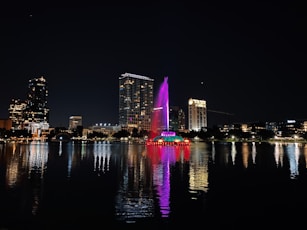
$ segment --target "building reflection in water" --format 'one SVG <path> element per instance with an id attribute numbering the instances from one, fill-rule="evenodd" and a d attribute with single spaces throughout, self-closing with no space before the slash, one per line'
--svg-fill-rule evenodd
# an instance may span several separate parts
<path id="1" fill-rule="evenodd" d="M 17 184 L 18 182 L 19 170 L 22 170 L 22 165 L 20 165 L 23 162 L 27 163 L 26 162 L 26 158 L 22 160 L 22 161 L 20 164 L 20 157 L 24 157 L 23 158 L 25 157 L 17 152 L 17 155 L 16 153 L 16 143 L 14 142 L 12 143 L 10 143 L 10 144 L 6 150 L 10 150 L 5 153 L 7 158 L 6 157 L 7 162 L 6 175 L 6 186 L 8 186 L 8 188 L 14 188 Z"/>
<path id="2" fill-rule="evenodd" d="M 282 169 L 283 165 L 283 159 L 284 153 L 283 148 L 283 144 L 278 142 L 275 142 L 274 152 L 274 156 L 276 164 L 277 167 L 281 167 Z"/>
<path id="3" fill-rule="evenodd" d="M 197 143 L 191 147 L 193 149 L 190 149 L 190 147 L 185 148 L 186 155 L 190 157 L 190 161 L 186 156 L 185 160 L 190 162 L 189 165 L 189 186 L 190 192 L 196 195 L 197 196 L 192 196 L 192 199 L 197 199 L 198 197 L 197 195 L 201 192 L 207 192 L 208 190 L 209 185 L 208 180 L 208 162 L 210 154 L 208 147 L 206 143 Z M 189 152 L 193 152 L 192 156 Z"/>
<path id="4" fill-rule="evenodd" d="M 147 156 L 143 145 L 133 145 L 127 144 L 126 147 L 128 149 L 123 149 L 121 153 L 122 154 L 121 159 L 120 167 L 121 171 L 119 188 L 116 196 L 116 200 L 115 209 L 117 220 L 121 221 L 130 222 L 134 222 L 139 219 L 148 218 L 152 218 L 155 216 L 155 212 L 154 197 L 152 183 L 152 173 L 150 167 L 150 162 Z"/>
<path id="5" fill-rule="evenodd" d="M 171 173 L 171 167 L 175 165 L 176 162 L 183 163 L 188 162 L 190 157 L 190 151 L 188 146 L 157 146 L 127 145 L 128 150 L 127 157 L 127 162 L 122 162 L 122 179 L 116 200 L 116 213 L 118 220 L 129 222 L 134 222 L 140 219 L 157 217 L 168 218 L 171 211 L 170 205 Z M 194 184 L 193 187 L 199 187 L 199 184 Z M 195 177 L 194 175 L 194 181 L 200 180 Z M 195 160 L 195 166 L 199 162 Z M 157 201 L 158 206 L 155 205 Z"/>
<path id="6" fill-rule="evenodd" d="M 244 168 L 247 168 L 248 166 L 249 157 L 250 153 L 249 148 L 249 144 L 245 142 L 243 143 L 242 144 L 242 159 Z"/>
<path id="7" fill-rule="evenodd" d="M 45 173 L 47 169 L 48 155 L 49 152 L 48 147 L 48 143 L 46 142 L 38 142 L 32 141 L 30 145 L 29 160 L 29 174 L 30 178 L 32 177 L 36 177 L 36 178 L 40 177 L 40 180 L 36 180 L 35 186 L 33 187 L 32 192 L 33 196 L 32 205 L 32 214 L 36 216 L 42 197 L 42 188 L 44 173 Z M 35 180 L 35 178 L 32 179 Z"/>
<path id="8" fill-rule="evenodd" d="M 14 142 L 8 145 L 12 145 L 6 150 L 11 151 L 7 156 L 8 164 L 7 162 L 6 177 L 6 182 L 8 187 L 13 187 L 18 185 L 18 176 L 24 175 L 23 171 L 27 171 L 26 175 L 27 175 L 29 179 L 34 176 L 38 177 L 43 178 L 45 172 L 47 167 L 48 155 L 48 143 L 45 142 L 41 143 L 37 143 L 33 141 L 30 145 L 21 145 Z M 18 148 L 18 151 L 15 149 Z"/>
<path id="9" fill-rule="evenodd" d="M 299 174 L 298 166 L 299 154 L 299 148 L 298 143 L 291 143 L 286 146 L 287 150 L 287 154 L 289 162 L 290 168 L 290 178 L 293 179 L 297 178 L 297 177 Z"/>
<path id="10" fill-rule="evenodd" d="M 231 158 L 233 166 L 235 163 L 236 156 L 237 152 L 236 148 L 236 144 L 234 143 L 237 143 L 233 141 L 232 143 L 231 141 Z"/>
<path id="11" fill-rule="evenodd" d="M 99 173 L 104 173 L 110 169 L 110 163 L 111 151 L 110 144 L 106 143 L 99 142 L 95 142 L 94 145 L 94 152 L 93 150 L 94 158 L 94 171 L 96 171 Z"/>
<path id="12" fill-rule="evenodd" d="M 45 171 L 46 171 L 48 158 L 48 143 L 46 142 L 38 142 L 32 141 L 30 145 L 29 160 L 29 177 L 31 174 L 31 172 L 35 172 L 36 175 L 40 175 L 40 176 L 42 179 Z"/>
<path id="13" fill-rule="evenodd" d="M 21 144 L 13 142 L 7 144 L 6 152 L 7 150 L 6 158 L 7 162 L 6 171 L 6 184 L 9 189 L 19 189 L 25 181 L 32 184 L 32 193 L 31 204 L 27 204 L 19 208 L 26 209 L 27 205 L 31 206 L 31 211 L 33 215 L 36 215 L 40 203 L 42 190 L 42 186 L 41 186 L 44 175 L 47 168 L 48 154 L 48 143 L 44 142 L 38 142 L 34 141 L 29 144 Z"/>
<path id="14" fill-rule="evenodd" d="M 256 162 L 256 157 L 257 153 L 256 148 L 256 143 L 254 142 L 252 142 L 252 161 L 254 165 Z"/>
<path id="15" fill-rule="evenodd" d="M 238 164 L 242 164 L 243 167 L 247 169 L 251 166 L 262 167 L 262 162 L 263 157 L 268 157 L 268 149 L 264 150 L 261 147 L 261 143 L 251 142 L 233 143 L 223 143 L 213 142 L 212 145 L 212 150 L 211 148 L 213 162 L 216 164 L 223 165 L 227 166 L 229 162 L 228 160 L 228 156 L 231 155 L 231 159 L 232 165 Z M 307 162 L 307 148 L 305 143 L 304 147 L 301 143 L 288 143 L 276 142 L 265 146 L 270 146 L 274 149 L 272 150 L 273 155 L 275 164 L 274 167 L 286 169 L 285 167 L 288 166 L 285 162 L 289 163 L 289 169 L 290 172 L 289 177 L 292 179 L 296 179 L 299 174 L 299 158 L 303 157 L 305 162 Z M 265 151 L 265 156 L 261 156 L 257 162 L 258 148 L 260 148 L 260 152 Z M 217 157 L 216 152 L 220 152 Z M 239 161 L 240 158 L 243 161 Z M 218 148 L 218 150 L 215 149 Z"/>

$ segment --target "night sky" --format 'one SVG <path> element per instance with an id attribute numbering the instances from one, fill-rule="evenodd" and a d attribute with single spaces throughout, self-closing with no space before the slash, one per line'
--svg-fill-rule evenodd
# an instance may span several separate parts
<path id="1" fill-rule="evenodd" d="M 0 95 L 0 118 L 8 118 L 9 101 L 14 98 L 26 99 L 28 79 L 44 76 L 48 82 L 49 91 L 48 104 L 50 108 L 50 126 L 68 126 L 69 115 L 83 115 L 83 125 L 87 126 L 97 123 L 118 123 L 118 78 L 125 72 L 147 76 L 155 79 L 155 91 L 159 88 L 165 76 L 168 76 L 170 100 L 170 105 L 177 105 L 187 109 L 188 97 L 207 100 L 209 126 L 221 122 L 238 122 L 271 121 L 290 119 L 307 119 L 306 72 L 306 9 L 303 5 L 303 1 L 244 1 L 240 2 L 226 1 L 147 1 L 116 1 L 97 3 L 86 2 L 82 4 L 49 4 L 43 1 L 29 4 L 13 2 L 0 6 L 0 67 L 1 84 Z"/>

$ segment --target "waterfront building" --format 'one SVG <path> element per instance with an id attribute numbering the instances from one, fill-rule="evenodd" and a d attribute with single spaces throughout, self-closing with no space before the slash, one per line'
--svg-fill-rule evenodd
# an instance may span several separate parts
<path id="1" fill-rule="evenodd" d="M 98 123 L 94 125 L 89 127 L 87 131 L 89 132 L 87 134 L 97 133 L 101 133 L 108 136 L 111 136 L 117 132 L 118 132 L 122 129 L 121 128 L 118 124 L 102 123 Z"/>
<path id="2" fill-rule="evenodd" d="M 9 111 L 9 118 L 11 119 L 12 123 L 12 130 L 21 130 L 23 129 L 24 119 L 24 111 L 26 108 L 27 103 L 23 100 L 17 99 L 12 99 L 8 109 Z"/>
<path id="3" fill-rule="evenodd" d="M 154 97 L 153 93 L 154 83 L 154 79 L 148 77 L 135 74 L 127 73 L 123 73 L 119 79 L 119 125 L 124 129 L 131 133 L 133 129 L 137 129 L 139 131 L 144 130 L 149 131 L 151 128 L 151 117 L 153 109 L 153 103 Z"/>
<path id="4" fill-rule="evenodd" d="M 77 129 L 78 126 L 82 126 L 82 116 L 70 116 L 69 119 L 69 130 L 73 131 L 77 130 Z"/>
<path id="5" fill-rule="evenodd" d="M 48 91 L 48 87 L 46 79 L 42 76 L 38 78 L 29 79 L 28 88 L 26 103 L 26 107 L 24 111 L 24 128 L 28 129 L 32 133 L 34 137 L 39 137 L 43 131 L 49 129 L 49 109 L 47 105 Z"/>
<path id="6" fill-rule="evenodd" d="M 176 131 L 181 131 L 185 130 L 185 114 L 183 110 L 183 109 L 178 106 L 170 106 L 169 111 L 169 129 L 178 132 Z"/>
<path id="7" fill-rule="evenodd" d="M 205 128 L 207 128 L 207 111 L 206 102 L 205 100 L 201 100 L 190 98 L 189 97 L 188 104 L 188 127 L 190 131 L 200 131 Z"/>
<path id="8" fill-rule="evenodd" d="M 12 127 L 12 120 L 10 119 L 1 119 L 0 117 L 0 129 L 10 130 Z"/>

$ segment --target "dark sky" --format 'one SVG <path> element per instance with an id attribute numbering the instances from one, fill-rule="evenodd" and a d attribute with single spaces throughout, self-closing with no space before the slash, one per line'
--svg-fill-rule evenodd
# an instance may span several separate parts
<path id="1" fill-rule="evenodd" d="M 215 123 L 227 121 L 237 122 L 270 121 L 289 119 L 307 119 L 306 72 L 306 9 L 303 5 L 303 1 L 274 2 L 270 1 L 245 1 L 241 2 L 225 1 L 149 1 L 113 1 L 99 4 L 88 1 L 82 4 L 49 4 L 43 1 L 29 4 L 14 2 L 0 7 L 0 67 L 1 84 L 0 97 L 0 118 L 7 118 L 9 103 L 12 98 L 26 99 L 27 80 L 44 75 L 48 82 L 49 92 L 50 122 L 51 126 L 68 126 L 68 120 L 70 115 L 82 115 L 84 127 L 101 122 L 118 123 L 118 79 L 121 74 L 127 72 L 147 76 L 155 79 L 156 90 L 162 82 L 164 77 L 168 75 L 170 96 L 170 105 L 178 105 L 186 109 L 189 97 L 207 100 L 209 126 Z M 234 114 L 231 116 L 211 111 L 219 111 Z"/>

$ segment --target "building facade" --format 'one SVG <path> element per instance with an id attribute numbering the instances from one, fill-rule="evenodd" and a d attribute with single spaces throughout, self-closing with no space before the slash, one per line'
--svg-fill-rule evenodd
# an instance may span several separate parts
<path id="1" fill-rule="evenodd" d="M 10 104 L 9 107 L 9 118 L 11 119 L 12 123 L 12 130 L 23 130 L 24 128 L 24 121 L 25 117 L 24 116 L 24 112 L 26 108 L 27 103 L 23 100 L 17 99 L 12 99 Z"/>
<path id="2" fill-rule="evenodd" d="M 177 131 L 181 131 L 185 130 L 186 125 L 184 124 L 186 123 L 185 118 L 185 114 L 183 110 L 183 109 L 178 106 L 170 106 L 169 111 L 169 124 L 170 130 Z"/>
<path id="3" fill-rule="evenodd" d="M 82 116 L 70 116 L 69 119 L 69 130 L 71 130 L 73 131 L 77 130 L 78 126 L 81 127 L 82 125 Z"/>
<path id="4" fill-rule="evenodd" d="M 48 93 L 48 87 L 46 79 L 42 76 L 38 78 L 29 79 L 28 88 L 26 103 L 26 107 L 24 111 L 24 128 L 28 129 L 35 136 L 39 137 L 43 130 L 49 130 L 49 109 L 47 105 Z"/>
<path id="5" fill-rule="evenodd" d="M 151 117 L 153 109 L 154 101 L 153 103 L 154 97 L 153 93 L 154 83 L 154 79 L 144 76 L 128 73 L 123 73 L 119 79 L 119 125 L 124 129 L 130 132 L 134 129 L 137 129 L 138 131 L 145 130 L 150 131 L 151 127 Z"/>
<path id="6" fill-rule="evenodd" d="M 188 127 L 190 131 L 194 130 L 195 131 L 200 131 L 205 128 L 207 128 L 207 111 L 206 102 L 205 100 L 201 100 L 190 98 L 188 101 Z"/>

